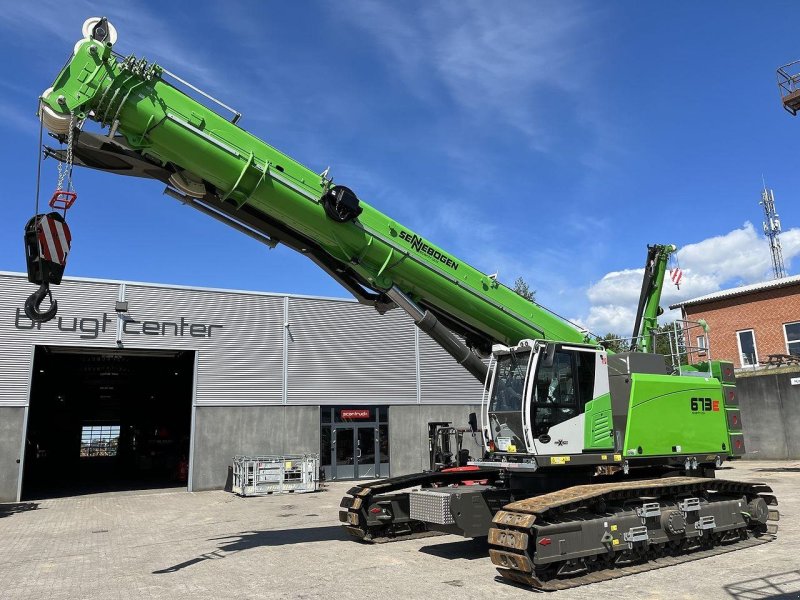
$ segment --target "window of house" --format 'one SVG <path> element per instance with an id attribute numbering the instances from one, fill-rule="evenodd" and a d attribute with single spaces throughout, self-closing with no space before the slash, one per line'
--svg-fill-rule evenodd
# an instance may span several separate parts
<path id="1" fill-rule="evenodd" d="M 81 436 L 80 457 L 112 457 L 117 455 L 118 446 L 120 431 L 120 425 L 91 425 L 82 427 Z"/>
<path id="2" fill-rule="evenodd" d="M 784 324 L 784 330 L 786 342 L 787 353 L 793 355 L 800 355 L 800 322 L 796 322 L 794 323 L 790 323 Z"/>
<path id="3" fill-rule="evenodd" d="M 742 367 L 747 366 L 756 365 L 758 361 L 757 356 L 757 351 L 754 332 L 753 330 L 737 331 L 737 338 L 740 354 L 740 363 Z"/>
<path id="4" fill-rule="evenodd" d="M 706 336 L 704 335 L 699 335 L 701 336 L 697 336 L 696 343 L 697 341 L 697 347 L 701 349 L 707 349 L 707 343 Z"/>

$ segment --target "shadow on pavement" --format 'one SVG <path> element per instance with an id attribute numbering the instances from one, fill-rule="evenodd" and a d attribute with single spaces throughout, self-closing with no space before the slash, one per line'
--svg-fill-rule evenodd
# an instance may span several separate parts
<path id="1" fill-rule="evenodd" d="M 39 503 L 33 502 L 23 502 L 19 503 L 8 503 L 0 504 L 0 518 L 10 516 L 17 513 L 35 510 L 39 508 Z"/>
<path id="2" fill-rule="evenodd" d="M 102 480 L 97 482 L 44 486 L 44 487 L 32 485 L 26 488 L 23 495 L 25 499 L 34 500 L 74 497 L 87 495 L 116 493 L 125 494 L 145 494 L 151 492 L 185 492 L 187 488 L 183 486 L 179 486 L 174 482 L 151 482 L 135 480 L 106 481 Z"/>
<path id="3" fill-rule="evenodd" d="M 350 536 L 338 525 L 333 526 L 244 532 L 208 540 L 219 542 L 217 550 L 207 553 L 178 564 L 159 570 L 153 571 L 153 574 L 161 574 L 172 573 L 201 562 L 208 560 L 222 559 L 231 554 L 255 548 L 269 546 L 280 546 L 325 541 L 350 541 Z"/>
<path id="4" fill-rule="evenodd" d="M 800 570 L 796 570 L 752 579 L 724 586 L 725 591 L 733 598 L 737 600 L 756 600 L 760 599 L 781 600 L 800 599 Z"/>
<path id="5" fill-rule="evenodd" d="M 800 473 L 800 467 L 773 467 L 771 468 L 759 468 L 754 470 L 757 472 L 771 472 L 775 473 L 786 472 Z"/>
<path id="6" fill-rule="evenodd" d="M 474 538 L 453 542 L 430 545 L 420 548 L 420 552 L 434 556 L 451 560 L 460 559 L 472 560 L 489 558 L 487 538 Z"/>

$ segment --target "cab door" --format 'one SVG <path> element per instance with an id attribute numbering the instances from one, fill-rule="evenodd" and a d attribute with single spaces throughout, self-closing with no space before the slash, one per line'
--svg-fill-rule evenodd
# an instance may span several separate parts
<path id="1" fill-rule="evenodd" d="M 529 407 L 531 433 L 536 455 L 561 455 L 582 453 L 585 445 L 584 439 L 585 423 L 584 407 L 594 396 L 596 365 L 598 354 L 595 350 L 563 346 L 555 350 L 552 364 L 539 359 L 531 385 Z"/>

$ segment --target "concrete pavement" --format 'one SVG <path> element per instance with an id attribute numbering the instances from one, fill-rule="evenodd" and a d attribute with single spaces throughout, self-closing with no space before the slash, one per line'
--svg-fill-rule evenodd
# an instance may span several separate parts
<path id="1" fill-rule="evenodd" d="M 495 571 L 488 558 L 485 541 L 445 536 L 373 546 L 351 541 L 338 527 L 338 504 L 350 483 L 331 483 L 322 493 L 243 498 L 221 491 L 190 493 L 180 490 L 105 493 L 0 505 L 0 600 L 52 599 L 302 598 L 490 598 L 495 599 L 530 598 L 532 593 L 495 581 Z M 778 497 L 781 514 L 779 540 L 762 546 L 550 595 L 554 598 L 696 598 L 713 599 L 800 598 L 800 462 L 736 462 L 733 469 L 720 472 L 720 477 L 759 481 L 772 485 Z"/>

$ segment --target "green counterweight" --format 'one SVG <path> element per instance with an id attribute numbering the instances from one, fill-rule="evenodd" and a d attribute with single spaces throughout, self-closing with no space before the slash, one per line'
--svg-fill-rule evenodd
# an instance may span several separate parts
<path id="1" fill-rule="evenodd" d="M 355 219 L 339 222 L 326 214 L 322 200 L 333 183 L 230 122 L 165 80 L 162 68 L 131 57 L 119 60 L 109 44 L 86 38 L 76 46 L 75 54 L 42 99 L 44 123 L 51 128 L 74 113 L 77 119 L 89 118 L 125 137 L 128 147 L 200 185 L 213 186 L 220 198 L 239 209 L 246 205 L 318 244 L 329 255 L 358 274 L 370 289 L 384 291 L 396 286 L 411 297 L 500 343 L 513 344 L 524 338 L 543 338 L 568 342 L 582 342 L 586 337 L 576 327 L 522 297 L 360 200 L 361 213 Z"/>

